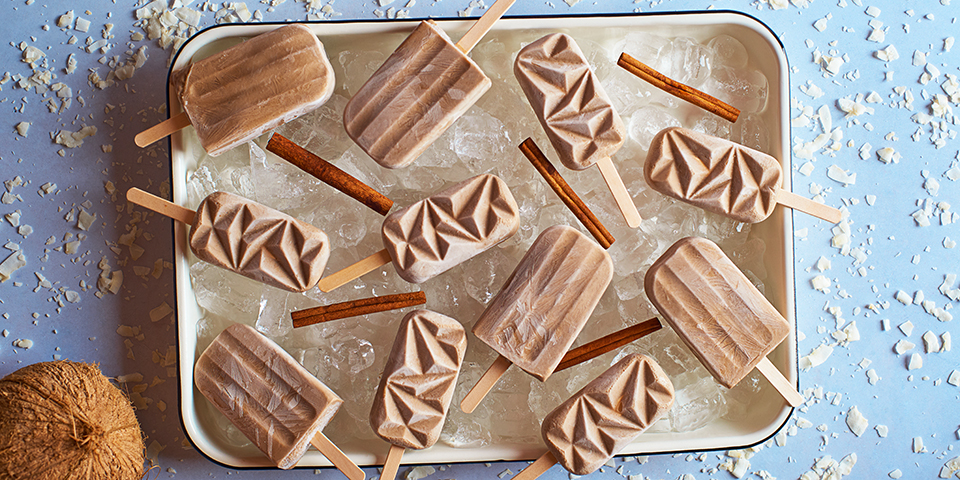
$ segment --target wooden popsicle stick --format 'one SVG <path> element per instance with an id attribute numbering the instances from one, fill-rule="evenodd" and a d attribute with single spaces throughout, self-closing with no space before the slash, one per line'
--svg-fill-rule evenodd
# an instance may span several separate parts
<path id="1" fill-rule="evenodd" d="M 549 451 L 548 451 L 542 455 L 533 463 L 519 472 L 512 480 L 534 480 L 543 474 L 558 462 L 554 455 Z"/>
<path id="2" fill-rule="evenodd" d="M 359 466 L 348 457 L 321 432 L 318 432 L 310 442 L 315 447 L 339 470 L 350 480 L 364 480 L 365 474 Z"/>
<path id="3" fill-rule="evenodd" d="M 798 407 L 804 403 L 805 399 L 797 390 L 781 373 L 765 356 L 757 365 L 756 367 L 764 376 L 777 390 L 786 401 L 793 407 Z"/>
<path id="4" fill-rule="evenodd" d="M 191 121 L 185 111 L 141 132 L 135 136 L 135 144 L 139 147 L 145 147 L 174 133 L 190 125 Z"/>
<path id="5" fill-rule="evenodd" d="M 189 225 L 193 224 L 196 215 L 195 211 L 181 206 L 146 192 L 137 188 L 132 188 L 128 190 L 126 197 L 129 202 L 136 204 L 160 214 Z"/>
<path id="6" fill-rule="evenodd" d="M 838 209 L 822 204 L 784 189 L 777 189 L 777 202 L 785 206 L 814 216 L 834 224 L 839 223 L 842 219 L 842 212 Z"/>
<path id="7" fill-rule="evenodd" d="M 631 228 L 638 228 L 642 219 L 636 206 L 629 194 L 611 158 L 607 157 L 598 161 L 597 165 L 605 182 L 613 195 L 616 202 L 627 224 Z"/>
<path id="8" fill-rule="evenodd" d="M 360 202 L 382 215 L 387 215 L 394 202 L 374 189 L 330 163 L 279 134 L 274 132 L 265 148 L 320 180 Z"/>
<path id="9" fill-rule="evenodd" d="M 580 222 L 594 237 L 604 249 L 610 248 L 615 239 L 588 207 L 573 190 L 539 148 L 533 139 L 529 137 L 518 147 L 521 151 Z"/>
<path id="10" fill-rule="evenodd" d="M 629 343 L 661 329 L 662 325 L 656 317 L 649 320 L 623 329 L 573 349 L 567 352 L 553 372 L 554 373 L 585 362 Z"/>
<path id="11" fill-rule="evenodd" d="M 398 471 L 405 448 L 403 447 L 391 444 L 390 449 L 389 449 L 384 463 L 382 467 L 382 471 L 380 476 L 380 480 L 394 480 Z"/>
<path id="12" fill-rule="evenodd" d="M 497 0 L 478 20 L 458 42 L 456 45 L 464 54 L 468 54 L 492 27 L 495 22 L 500 19 L 503 15 L 515 2 L 515 0 Z"/>
<path id="13" fill-rule="evenodd" d="M 318 284 L 319 289 L 326 293 L 360 277 L 365 274 L 390 263 L 392 260 L 386 249 L 383 249 L 339 271 L 329 275 L 320 280 Z"/>
<path id="14" fill-rule="evenodd" d="M 465 396 L 460 405 L 463 412 L 471 414 L 504 373 L 512 364 L 506 357 L 500 355 L 482 376 L 477 383 Z"/>

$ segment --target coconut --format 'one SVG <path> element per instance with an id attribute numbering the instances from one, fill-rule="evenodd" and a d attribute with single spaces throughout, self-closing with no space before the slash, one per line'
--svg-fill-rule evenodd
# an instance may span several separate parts
<path id="1" fill-rule="evenodd" d="M 117 480 L 138 479 L 143 476 L 144 444 L 140 427 L 128 398 L 104 376 L 96 365 L 66 361 L 56 361 L 29 365 L 14 372 L 0 380 L 0 478 L 29 479 L 106 479 Z"/>

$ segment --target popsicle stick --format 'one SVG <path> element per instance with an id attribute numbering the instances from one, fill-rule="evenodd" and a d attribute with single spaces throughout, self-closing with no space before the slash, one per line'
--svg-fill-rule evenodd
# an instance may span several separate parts
<path id="1" fill-rule="evenodd" d="M 618 65 L 633 74 L 667 93 L 682 99 L 732 122 L 736 121 L 740 113 L 738 109 L 706 93 L 671 79 L 627 54 L 623 52 L 618 61 Z"/>
<path id="2" fill-rule="evenodd" d="M 196 213 L 195 211 L 181 206 L 146 192 L 137 188 L 132 188 L 128 190 L 126 197 L 129 202 L 136 204 L 160 214 L 189 225 L 193 224 Z"/>
<path id="3" fill-rule="evenodd" d="M 590 360 L 652 333 L 663 328 L 657 317 L 649 320 L 623 329 L 568 351 L 554 370 L 554 373 Z"/>
<path id="4" fill-rule="evenodd" d="M 321 432 L 318 432 L 310 443 L 315 447 L 339 470 L 350 480 L 364 480 L 365 474 L 362 469 L 348 457 Z"/>
<path id="5" fill-rule="evenodd" d="M 319 289 L 326 293 L 360 277 L 365 274 L 390 263 L 392 261 L 386 249 L 384 249 L 374 254 L 367 257 L 339 271 L 329 275 L 320 280 L 318 284 Z"/>
<path id="6" fill-rule="evenodd" d="M 145 147 L 174 133 L 190 125 L 191 122 L 186 112 L 183 112 L 141 132 L 135 136 L 135 144 L 139 147 Z"/>
<path id="7" fill-rule="evenodd" d="M 291 312 L 291 316 L 294 328 L 297 328 L 339 319 L 419 305 L 426 303 L 426 296 L 423 291 L 409 293 L 386 295 L 339 303 Z"/>
<path id="8" fill-rule="evenodd" d="M 598 160 L 597 165 L 603 178 L 614 197 L 615 201 L 623 216 L 627 224 L 631 228 L 638 228 L 642 219 L 636 206 L 629 194 L 610 157 Z"/>
<path id="9" fill-rule="evenodd" d="M 387 215 L 394 202 L 374 189 L 330 163 L 279 134 L 274 132 L 267 145 L 266 149 L 347 195 L 362 203 L 382 215 Z"/>
<path id="10" fill-rule="evenodd" d="M 785 206 L 814 216 L 834 224 L 839 223 L 842 218 L 842 212 L 838 209 L 822 204 L 784 189 L 777 189 L 777 202 Z"/>
<path id="11" fill-rule="evenodd" d="M 533 463 L 519 472 L 512 480 L 533 480 L 539 477 L 553 466 L 559 462 L 550 451 L 548 451 L 542 455 Z"/>
<path id="12" fill-rule="evenodd" d="M 756 367 L 778 391 L 785 400 L 793 407 L 798 407 L 804 403 L 805 399 L 796 389 L 781 373 L 765 356 L 757 365 Z"/>
<path id="13" fill-rule="evenodd" d="M 503 15 L 515 2 L 515 0 L 497 0 L 478 20 L 461 39 L 457 42 L 456 46 L 467 55 L 473 49 L 492 27 L 495 22 L 500 19 Z"/>
<path id="14" fill-rule="evenodd" d="M 394 480 L 398 471 L 405 449 L 404 447 L 391 444 L 390 449 L 389 449 L 384 463 L 382 467 L 382 471 L 380 476 L 380 480 Z"/>
<path id="15" fill-rule="evenodd" d="M 469 391 L 460 404 L 462 411 L 466 413 L 472 413 L 479 404 L 500 378 L 512 364 L 506 357 L 500 355 L 482 376 L 474 387 Z"/>
<path id="16" fill-rule="evenodd" d="M 565 204 L 594 237 L 603 248 L 608 249 L 616 240 L 568 184 L 531 138 L 527 138 L 519 147 L 522 152 Z"/>

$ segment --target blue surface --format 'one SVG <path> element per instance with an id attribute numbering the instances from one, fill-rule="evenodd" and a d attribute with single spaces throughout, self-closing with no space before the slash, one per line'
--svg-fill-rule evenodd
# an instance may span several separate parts
<path id="1" fill-rule="evenodd" d="M 928 331 L 960 338 L 957 321 L 940 322 L 918 305 L 903 305 L 894 298 L 899 289 L 913 297 L 919 289 L 940 308 L 957 305 L 936 290 L 947 273 L 960 274 L 960 250 L 944 248 L 944 238 L 960 239 L 960 228 L 931 219 L 932 225 L 919 228 L 911 215 L 926 198 L 960 207 L 960 188 L 944 174 L 957 163 L 956 125 L 948 122 L 945 146 L 936 149 L 929 140 L 933 129 L 910 119 L 916 112 L 931 114 L 929 96 L 940 93 L 945 74 L 957 74 L 959 47 L 944 52 L 944 38 L 956 32 L 957 7 L 944 2 L 911 2 L 912 14 L 899 1 L 874 2 L 887 33 L 882 43 L 865 41 L 871 30 L 866 6 L 852 1 L 821 1 L 774 10 L 766 4 L 745 1 L 582 1 L 576 4 L 521 0 L 508 13 L 548 15 L 678 11 L 717 8 L 745 11 L 766 23 L 783 41 L 791 66 L 791 97 L 815 111 L 824 104 L 843 133 L 842 147 L 832 155 L 816 152 L 810 177 L 793 171 L 794 192 L 807 195 L 811 182 L 825 187 L 826 204 L 849 204 L 852 247 L 862 247 L 868 256 L 861 266 L 831 245 L 831 225 L 802 214 L 794 215 L 795 227 L 807 235 L 797 237 L 795 259 L 800 356 L 822 343 L 832 343 L 838 320 L 826 307 L 839 307 L 843 325 L 855 320 L 862 338 L 836 350 L 824 364 L 801 373 L 801 389 L 822 389 L 826 396 L 793 413 L 788 427 L 802 418 L 814 425 L 788 437 L 783 447 L 770 444 L 751 458 L 747 478 L 757 478 L 761 469 L 778 478 L 798 478 L 824 455 L 839 460 L 854 452 L 859 460 L 848 478 L 878 479 L 899 468 L 906 478 L 936 478 L 946 461 L 959 455 L 960 389 L 945 382 L 952 370 L 960 370 L 960 350 L 926 354 L 919 336 Z M 130 259 L 128 247 L 116 245 L 133 220 L 121 196 L 132 185 L 157 190 L 170 176 L 165 149 L 149 157 L 133 145 L 133 135 L 167 115 L 156 110 L 165 103 L 166 62 L 172 53 L 149 39 L 131 43 L 129 30 L 136 31 L 133 3 L 82 1 L 67 3 L 8 1 L 0 3 L 4 19 L 0 72 L 30 75 L 17 46 L 22 41 L 41 49 L 57 79 L 72 89 L 74 101 L 61 115 L 49 113 L 43 97 L 5 83 L 0 92 L 0 110 L 5 126 L 0 137 L 0 181 L 20 176 L 29 184 L 12 189 L 23 200 L 0 205 L 0 216 L 19 210 L 34 232 L 24 239 L 8 221 L 0 221 L 0 242 L 20 244 L 29 264 L 0 286 L 0 331 L 0 376 L 33 362 L 62 358 L 99 363 L 108 376 L 140 372 L 150 386 L 141 394 L 151 399 L 148 408 L 137 412 L 149 445 L 164 446 L 158 457 L 159 477 L 212 478 L 342 478 L 336 470 L 235 471 L 211 463 L 186 444 L 178 421 L 176 380 L 154 358 L 176 343 L 172 316 L 152 323 L 148 312 L 165 301 L 174 305 L 173 272 L 166 268 L 159 279 L 137 277 L 133 266 L 153 267 L 155 259 L 172 260 L 169 220 L 155 219 L 135 224 L 152 239 L 137 240 L 147 251 L 137 260 Z M 616 470 L 606 467 L 596 477 L 643 474 L 644 478 L 733 478 L 728 472 L 715 470 L 727 457 L 723 451 L 701 454 L 651 456 L 644 465 L 618 457 Z M 81 50 L 87 36 L 99 39 L 104 23 L 115 23 L 112 55 L 126 59 L 128 46 L 148 45 L 149 61 L 134 77 L 100 91 L 87 82 L 88 69 L 97 68 L 103 77 L 110 70 L 96 61 L 103 55 Z M 516 473 L 524 463 L 449 465 L 429 479 L 494 479 L 507 468 Z M 80 282 L 96 285 L 101 257 L 125 274 L 120 293 L 95 297 L 96 288 L 82 291 Z M 858 125 L 844 119 L 837 100 L 876 91 L 883 100 L 872 113 L 856 117 Z M 421 0 L 408 10 L 411 17 L 454 16 L 470 4 L 467 0 Z M 308 12 L 303 3 L 287 0 L 270 13 L 262 3 L 249 1 L 248 7 L 262 11 L 264 21 L 305 20 Z M 60 155 L 48 132 L 79 130 L 84 124 L 97 126 L 98 133 Z M 340 1 L 332 5 L 339 19 L 374 19 L 377 3 Z M 90 32 L 60 31 L 55 22 L 69 7 L 91 22 Z M 821 256 L 832 261 L 830 294 L 811 289 L 810 280 L 819 273 L 813 267 Z M 64 216 L 87 200 L 98 221 L 84 233 Z M 867 142 L 876 150 L 890 145 L 904 157 L 897 164 L 882 164 L 874 153 L 862 160 L 857 152 Z M 925 86 L 919 82 L 924 67 L 912 64 L 915 49 L 926 53 L 941 74 Z M 864 435 L 855 437 L 843 421 L 853 405 L 870 421 Z M 834 77 L 813 62 L 814 51 L 848 59 Z M 88 235 L 75 256 L 56 251 L 67 232 Z M 812 141 L 821 131 L 817 122 L 791 130 L 794 145 Z M 832 164 L 857 174 L 856 183 L 845 187 L 825 175 Z M 138 327 L 143 338 L 132 338 L 130 352 L 117 332 L 119 324 Z M 884 64 L 873 53 L 892 44 L 901 58 Z M 915 97 L 912 109 L 900 108 L 897 86 L 905 86 Z M 825 95 L 814 100 L 798 89 L 811 80 Z M 904 337 L 918 346 L 900 357 L 892 346 Z M 924 171 L 941 183 L 937 196 L 924 190 Z M 907 371 L 908 353 L 920 353 L 924 367 Z M 70 76 L 63 72 L 68 54 L 75 53 L 78 67 Z M 69 304 L 60 288 L 80 292 L 81 301 Z M 33 122 L 26 138 L 14 133 L 15 124 Z M 47 182 L 57 183 L 57 192 L 41 196 L 36 192 Z M 896 327 L 909 320 L 916 328 L 907 338 Z M 567 478 L 566 472 L 555 466 L 543 478 Z M 52 288 L 38 288 L 37 271 L 53 283 Z M 869 385 L 866 370 L 874 368 L 882 380 Z M 913 453 L 914 437 L 920 438 L 927 451 Z M 104 191 L 107 180 L 118 188 L 114 199 Z M 214 24 L 214 12 L 204 12 L 202 26 Z M 887 438 L 878 437 L 875 425 L 890 427 Z M 21 338 L 35 343 L 30 349 L 13 346 Z M 822 33 L 813 23 L 829 16 Z M 892 329 L 882 332 L 881 320 L 888 319 Z M 74 33 L 80 41 L 74 46 L 66 42 Z M 875 205 L 867 205 L 866 195 L 876 195 Z M 808 160 L 793 158 L 795 170 Z"/>

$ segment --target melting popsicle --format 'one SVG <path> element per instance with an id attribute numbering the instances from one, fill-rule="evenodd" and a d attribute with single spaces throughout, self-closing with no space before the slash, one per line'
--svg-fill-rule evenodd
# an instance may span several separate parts
<path id="1" fill-rule="evenodd" d="M 516 0 L 497 0 L 478 21 L 456 44 L 431 20 L 422 21 L 419 25 L 349 101 L 344 110 L 344 127 L 350 137 L 376 162 L 385 168 L 401 168 L 411 163 L 478 100 L 490 87 L 492 82 L 467 54 Z"/>
<path id="2" fill-rule="evenodd" d="M 402 320 L 377 391 L 370 414 L 370 423 L 377 435 L 391 444 L 380 478 L 382 480 L 394 480 L 405 448 L 424 449 L 434 445 L 439 438 L 456 385 L 467 344 L 466 334 L 462 325 L 453 318 L 427 310 L 416 310 L 407 314 Z"/>
<path id="3" fill-rule="evenodd" d="M 677 127 L 668 127 L 657 134 L 651 143 L 644 167 L 645 180 L 653 189 L 666 195 L 742 222 L 757 223 L 769 217 L 777 203 L 796 209 L 833 223 L 839 223 L 842 214 L 840 210 L 821 204 L 781 188 L 783 174 L 780 163 L 774 157 L 721 138 Z"/>
<path id="4" fill-rule="evenodd" d="M 472 412 L 510 365 L 515 364 L 541 381 L 545 381 L 553 372 L 586 323 L 613 277 L 613 262 L 606 251 L 579 231 L 568 226 L 557 225 L 544 230 L 531 246 L 504 285 L 480 317 L 472 330 L 476 337 L 501 354 L 461 402 L 462 411 L 468 413 Z"/>
<path id="5" fill-rule="evenodd" d="M 234 324 L 220 333 L 198 359 L 194 367 L 194 376 L 197 389 L 270 459 L 279 468 L 288 469 L 296 465 L 311 443 L 351 480 L 364 480 L 364 472 L 338 449 L 322 432 L 342 403 L 340 397 L 307 371 L 279 346 L 248 325 Z"/>
<path id="6" fill-rule="evenodd" d="M 556 33 L 544 37 L 524 47 L 517 55 L 514 66 L 515 75 L 561 161 L 568 169 L 581 170 L 597 165 L 629 227 L 636 228 L 642 222 L 639 213 L 611 159 L 626 140 L 624 125 L 576 42 L 569 35 Z"/>
<path id="7" fill-rule="evenodd" d="M 192 124 L 203 147 L 210 156 L 217 156 L 268 131 L 322 106 L 331 96 L 335 82 L 333 70 L 321 43 L 307 26 L 290 24 L 257 36 L 235 46 L 189 65 L 172 74 L 171 81 L 185 111 L 137 135 L 135 141 L 138 146 L 144 147 Z"/>
<path id="8" fill-rule="evenodd" d="M 597 470 L 669 411 L 674 401 L 674 387 L 659 365 L 653 360 L 641 354 L 630 354 L 623 358 L 547 415 L 541 424 L 541 433 L 549 451 L 515 476 L 513 480 L 531 480 L 538 477 L 557 462 L 574 475 L 586 475 Z"/>
<path id="9" fill-rule="evenodd" d="M 689 237 L 677 241 L 653 264 L 646 274 L 644 285 L 647 296 L 677 333 L 720 384 L 730 389 L 757 367 L 792 407 L 803 403 L 803 398 L 766 357 L 790 333 L 789 323 L 723 252 L 715 243 L 703 238 Z"/>
<path id="10" fill-rule="evenodd" d="M 512 236 L 519 227 L 519 209 L 505 182 L 494 175 L 482 174 L 461 182 L 403 209 L 393 212 L 385 218 L 382 227 L 384 249 L 340 271 L 324 277 L 319 284 L 321 291 L 328 292 L 392 261 L 400 277 L 411 283 L 422 283 L 485 251 Z"/>
<path id="11" fill-rule="evenodd" d="M 324 231 L 276 210 L 227 192 L 216 192 L 203 199 L 196 212 L 132 187 L 127 194 L 127 200 L 161 214 L 190 225 L 189 243 L 192 251 L 200 259 L 272 286 L 294 292 L 303 292 L 313 287 L 320 279 L 329 256 L 329 241 Z"/>

